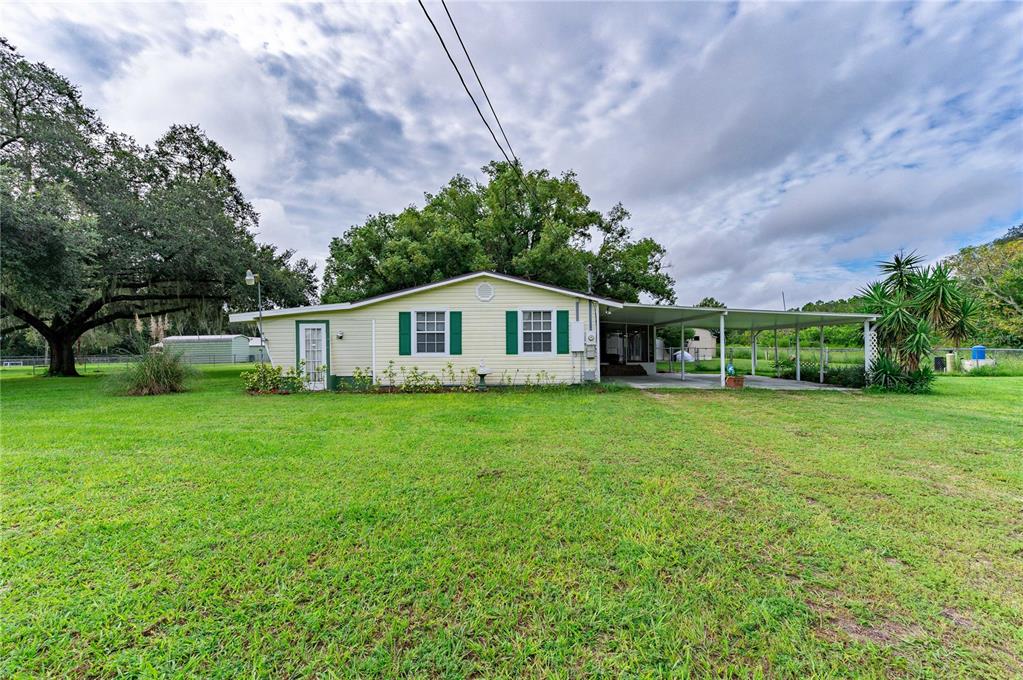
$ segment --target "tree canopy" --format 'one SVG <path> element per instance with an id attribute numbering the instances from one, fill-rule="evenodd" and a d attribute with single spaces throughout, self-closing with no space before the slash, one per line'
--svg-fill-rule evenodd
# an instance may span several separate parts
<path id="1" fill-rule="evenodd" d="M 979 324 L 982 339 L 987 342 L 1014 347 L 1023 346 L 1023 223 L 1009 230 L 1006 235 L 990 243 L 964 248 L 946 261 L 962 284 L 964 289 L 977 298 L 981 305 Z"/>
<path id="2" fill-rule="evenodd" d="M 619 203 L 605 214 L 593 209 L 572 172 L 554 178 L 546 169 L 522 174 L 505 162 L 493 162 L 483 168 L 487 181 L 478 183 L 459 174 L 436 194 L 426 194 L 423 208 L 411 206 L 398 214 L 377 214 L 332 240 L 324 275 L 323 301 L 344 302 L 427 283 L 478 270 L 491 270 L 577 290 L 587 290 L 589 271 L 593 293 L 626 301 L 638 301 L 643 294 L 657 301 L 674 301 L 673 281 L 665 269 L 663 247 L 650 238 L 634 239 L 627 224 L 630 215 Z"/>
<path id="3" fill-rule="evenodd" d="M 312 265 L 302 259 L 292 263 L 292 253 L 257 243 L 252 234 L 259 217 L 240 191 L 229 168 L 231 155 L 195 125 L 175 125 L 152 146 L 141 146 L 129 137 L 108 131 L 94 111 L 83 105 L 79 89 L 44 64 L 27 62 L 5 41 L 0 46 L 0 243 L 5 261 L 0 277 L 0 307 L 5 331 L 28 327 L 40 333 L 49 345 L 51 374 L 75 375 L 73 343 L 87 331 L 124 319 L 172 313 L 223 318 L 228 307 L 253 307 L 255 294 L 243 284 L 243 273 L 248 267 L 262 274 L 263 298 L 270 306 L 306 304 L 313 298 L 316 284 Z"/>

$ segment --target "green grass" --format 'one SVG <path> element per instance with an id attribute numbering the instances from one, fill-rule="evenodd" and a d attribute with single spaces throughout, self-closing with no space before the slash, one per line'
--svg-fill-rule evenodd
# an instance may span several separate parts
<path id="1" fill-rule="evenodd" d="M 4 375 L 2 382 L 2 545 L 0 549 L 0 675 L 405 676 L 837 676 L 1006 677 L 1023 673 L 1023 378 L 941 380 L 927 396 L 776 392 L 577 390 L 537 393 L 246 396 L 235 369 L 211 368 L 195 392 L 155 397 L 116 397 L 103 392 L 100 378 L 58 379 Z"/>

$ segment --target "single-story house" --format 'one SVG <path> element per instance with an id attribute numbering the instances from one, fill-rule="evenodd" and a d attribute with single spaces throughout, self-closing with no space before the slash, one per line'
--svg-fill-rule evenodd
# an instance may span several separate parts
<path id="1" fill-rule="evenodd" d="M 703 360 L 714 359 L 717 342 L 710 330 L 703 328 L 693 328 L 694 336 L 686 342 L 686 349 L 697 361 Z"/>
<path id="2" fill-rule="evenodd" d="M 869 337 L 872 317 L 868 315 L 739 310 L 628 303 L 495 272 L 480 271 L 352 302 L 230 314 L 230 322 L 260 322 L 267 355 L 273 365 L 290 368 L 301 365 L 310 389 L 326 389 L 364 370 L 383 383 L 387 373 L 415 369 L 443 378 L 450 363 L 456 374 L 486 368 L 491 384 L 520 384 L 539 381 L 575 384 L 600 380 L 603 372 L 626 366 L 651 374 L 656 372 L 655 348 L 656 327 L 717 319 L 723 341 L 726 327 L 754 332 L 770 329 L 862 323 Z M 722 341 L 722 380 L 724 376 L 724 345 Z"/>
<path id="3" fill-rule="evenodd" d="M 223 335 L 184 335 L 168 336 L 154 346 L 180 353 L 187 362 L 199 364 L 214 363 L 231 363 L 252 361 L 253 352 L 250 346 L 250 340 L 247 336 L 238 334 L 225 334 Z"/>

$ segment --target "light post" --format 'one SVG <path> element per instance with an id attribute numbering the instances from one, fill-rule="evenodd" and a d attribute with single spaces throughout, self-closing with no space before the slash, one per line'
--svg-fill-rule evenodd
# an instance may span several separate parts
<path id="1" fill-rule="evenodd" d="M 259 317 L 260 351 L 260 360 L 261 366 L 264 362 L 265 348 L 265 339 L 263 329 L 263 321 L 261 295 L 261 285 L 259 273 L 255 274 L 250 270 L 246 270 L 245 281 L 248 286 L 256 285 L 257 289 L 257 301 Z"/>

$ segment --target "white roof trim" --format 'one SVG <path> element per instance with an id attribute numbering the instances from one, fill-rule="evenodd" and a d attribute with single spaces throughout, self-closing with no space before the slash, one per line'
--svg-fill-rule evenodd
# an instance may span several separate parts
<path id="1" fill-rule="evenodd" d="M 624 303 L 541 283 L 488 271 L 479 271 L 416 287 L 377 296 L 354 302 L 317 305 L 283 309 L 263 310 L 263 318 L 303 314 L 339 311 L 358 308 L 401 297 L 481 277 L 486 277 L 537 288 L 570 296 L 590 300 L 609 307 L 622 308 Z M 259 311 L 233 313 L 229 317 L 230 322 L 256 321 L 259 317 Z"/>
<path id="2" fill-rule="evenodd" d="M 879 317 L 873 314 L 865 313 L 858 313 L 803 311 L 751 309 L 735 308 L 723 308 L 649 304 L 645 303 L 624 303 L 622 307 L 653 308 L 660 308 L 687 311 L 704 311 L 716 314 L 721 313 L 727 315 L 728 312 L 776 315 L 780 314 L 801 315 L 809 317 L 829 317 L 868 320 L 874 321 Z"/>

